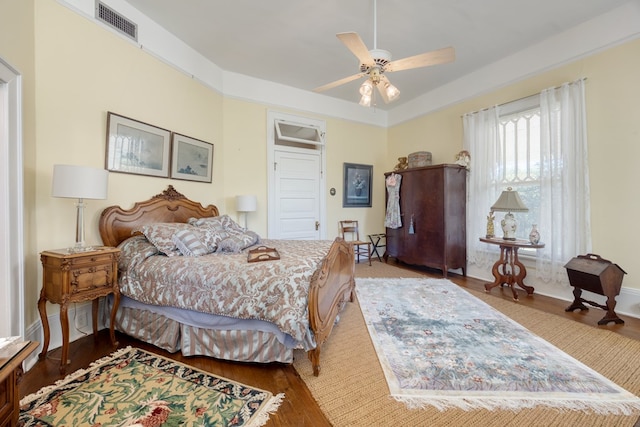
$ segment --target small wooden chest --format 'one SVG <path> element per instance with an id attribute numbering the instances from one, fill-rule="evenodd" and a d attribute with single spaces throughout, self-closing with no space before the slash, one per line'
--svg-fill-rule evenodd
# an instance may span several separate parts
<path id="1" fill-rule="evenodd" d="M 615 299 L 619 294 L 623 278 L 625 271 L 617 265 L 594 254 L 587 254 L 578 256 L 569 261 L 564 267 L 566 268 L 570 283 L 574 288 L 574 302 L 564 311 L 574 311 L 575 309 L 588 310 L 584 303 L 607 310 L 606 316 L 597 323 L 600 325 L 604 325 L 610 322 L 614 322 L 618 324 L 625 322 L 618 317 L 614 310 L 616 303 Z M 586 290 L 607 297 L 607 301 L 606 306 L 581 298 L 582 290 Z"/>

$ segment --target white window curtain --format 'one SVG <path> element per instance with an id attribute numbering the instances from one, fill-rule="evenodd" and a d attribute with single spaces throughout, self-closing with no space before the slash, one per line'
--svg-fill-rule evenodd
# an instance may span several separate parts
<path id="1" fill-rule="evenodd" d="M 544 282 L 569 286 L 564 264 L 577 255 L 591 253 L 591 243 L 589 183 L 584 79 L 542 91 L 540 95 L 541 129 L 541 216 L 537 223 L 546 247 L 537 253 L 535 272 L 528 272 Z M 499 128 L 500 106 L 463 115 L 464 148 L 471 153 L 467 210 L 467 243 L 468 263 L 484 269 L 490 267 L 495 261 L 495 248 L 479 241 L 479 237 L 486 235 L 487 217 L 490 207 L 497 199 L 502 188 L 497 183 L 502 154 Z M 499 218 L 496 218 L 496 235 L 500 234 Z"/>
<path id="2" fill-rule="evenodd" d="M 464 139 L 463 146 L 471 155 L 468 188 L 467 219 L 467 248 L 468 264 L 473 264 L 481 268 L 490 267 L 495 261 L 495 250 L 485 243 L 480 242 L 478 238 L 486 235 L 487 218 L 490 208 L 497 199 L 499 195 L 492 184 L 496 181 L 496 165 L 501 164 L 498 160 L 501 153 L 499 149 L 499 123 L 498 106 L 480 111 L 463 115 Z"/>
<path id="3" fill-rule="evenodd" d="M 543 90 L 540 95 L 542 168 L 541 175 L 541 215 L 539 225 L 546 247 L 538 256 L 536 264 L 537 276 L 546 282 L 562 283 L 569 284 L 564 266 L 573 257 L 591 252 L 590 198 L 584 79 L 574 82 L 564 84 L 560 87 Z"/>

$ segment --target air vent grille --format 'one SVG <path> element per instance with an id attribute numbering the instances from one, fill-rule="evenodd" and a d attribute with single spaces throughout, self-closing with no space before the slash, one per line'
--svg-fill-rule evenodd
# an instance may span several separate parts
<path id="1" fill-rule="evenodd" d="M 137 24 L 129 20 L 122 15 L 107 6 L 98 0 L 96 3 L 96 18 L 125 35 L 137 41 Z"/>

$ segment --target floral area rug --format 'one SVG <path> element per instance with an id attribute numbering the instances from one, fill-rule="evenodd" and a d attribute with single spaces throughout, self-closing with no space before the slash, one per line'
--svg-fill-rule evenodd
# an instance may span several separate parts
<path id="1" fill-rule="evenodd" d="M 260 426 L 266 424 L 270 413 L 275 412 L 284 398 L 283 394 L 277 395 L 210 374 L 138 349 L 127 347 L 93 363 L 88 370 L 79 370 L 56 383 L 22 399 L 19 425 L 28 426 L 229 426 Z"/>
<path id="2" fill-rule="evenodd" d="M 640 413 L 640 399 L 542 339 L 458 286 L 445 279 L 366 279 L 355 279 L 359 303 L 390 390 L 391 396 L 411 408 L 434 406 L 442 410 L 452 407 L 468 410 L 482 408 L 490 410 L 499 409 L 515 410 L 543 405 L 556 408 L 589 411 L 602 414 L 629 414 Z"/>

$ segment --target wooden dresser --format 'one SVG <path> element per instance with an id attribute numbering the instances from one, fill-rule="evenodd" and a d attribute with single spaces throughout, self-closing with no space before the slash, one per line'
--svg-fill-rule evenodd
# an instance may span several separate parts
<path id="1" fill-rule="evenodd" d="M 4 346 L 0 350 L 0 427 L 12 427 L 17 425 L 19 414 L 19 405 L 20 395 L 18 385 L 23 373 L 22 366 L 23 361 L 37 348 L 38 342 L 20 341 L 16 341 Z"/>
<path id="2" fill-rule="evenodd" d="M 400 209 L 402 221 L 402 227 L 395 229 L 386 228 L 386 250 L 384 258 L 393 257 L 405 263 L 440 269 L 446 278 L 450 269 L 462 269 L 462 273 L 466 276 L 466 189 L 467 171 L 463 166 L 444 164 L 396 171 L 402 176 L 400 191 Z M 385 173 L 385 178 L 391 173 Z"/>

